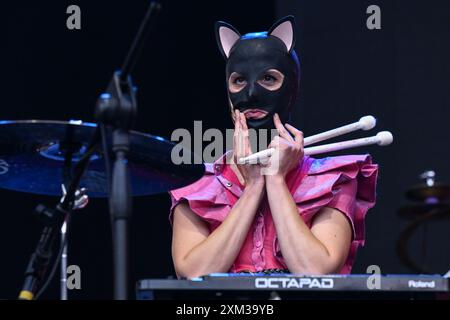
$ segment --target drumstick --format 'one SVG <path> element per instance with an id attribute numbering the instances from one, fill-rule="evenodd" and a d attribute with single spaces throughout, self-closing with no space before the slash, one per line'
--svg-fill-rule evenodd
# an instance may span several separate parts
<path id="1" fill-rule="evenodd" d="M 362 130 L 366 131 L 374 128 L 376 124 L 376 120 L 373 116 L 369 115 L 370 116 L 365 116 L 360 118 L 358 122 L 353 123 L 330 130 L 308 137 L 304 138 L 304 146 L 306 146 L 342 135 L 358 130 Z"/>
<path id="2" fill-rule="evenodd" d="M 377 144 L 380 146 L 385 146 L 391 144 L 393 141 L 393 135 L 388 131 L 383 131 L 374 136 L 363 138 L 334 143 L 318 146 L 303 149 L 305 154 L 306 155 L 312 155 L 330 152 L 347 149 L 370 145 Z"/>
<path id="3" fill-rule="evenodd" d="M 334 143 L 318 146 L 307 148 L 304 149 L 304 155 L 312 155 L 330 152 L 347 149 L 364 146 L 375 144 L 382 146 L 390 145 L 393 141 L 393 136 L 391 132 L 387 131 L 383 131 L 374 136 L 363 138 Z M 274 148 L 271 148 L 255 153 L 247 157 L 238 159 L 240 164 L 247 164 L 252 163 L 252 164 L 264 162 L 268 160 L 275 150 Z"/>
<path id="4" fill-rule="evenodd" d="M 358 130 L 369 130 L 376 126 L 376 120 L 373 116 L 369 115 L 360 118 L 358 122 L 353 123 L 330 130 L 308 137 L 304 138 L 304 146 L 306 146 L 328 139 L 348 133 Z M 253 161 L 258 158 L 267 159 L 272 155 L 273 149 L 267 149 L 251 155 L 253 160 L 248 161 Z M 241 158 L 239 161 L 243 160 L 245 158 Z"/>

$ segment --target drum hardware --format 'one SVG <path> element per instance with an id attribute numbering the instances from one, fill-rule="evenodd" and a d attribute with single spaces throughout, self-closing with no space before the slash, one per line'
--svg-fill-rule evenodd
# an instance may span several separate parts
<path id="1" fill-rule="evenodd" d="M 415 272 L 425 274 L 434 273 L 425 267 L 413 261 L 408 252 L 408 245 L 411 238 L 418 228 L 422 226 L 426 228 L 428 222 L 450 218 L 450 185 L 442 183 L 436 182 L 436 173 L 432 170 L 428 170 L 418 176 L 425 182 L 413 186 L 406 191 L 405 196 L 414 202 L 403 206 L 398 211 L 399 216 L 410 221 L 401 233 L 396 245 L 396 252 L 402 263 Z M 422 236 L 423 256 L 426 254 L 425 245 L 426 239 L 425 228 Z"/>
<path id="2" fill-rule="evenodd" d="M 90 197 L 109 197 L 113 232 L 114 272 L 114 299 L 128 299 L 128 239 L 127 228 L 131 213 L 131 196 L 153 194 L 175 189 L 193 182 L 202 176 L 205 169 L 203 164 L 195 165 L 174 165 L 171 160 L 171 152 L 174 144 L 162 138 L 131 131 L 137 109 L 136 90 L 131 80 L 131 74 L 150 26 L 161 7 L 160 3 L 152 2 L 149 7 L 120 71 L 115 71 L 105 93 L 101 94 L 96 104 L 95 115 L 99 124 L 84 123 L 80 121 L 54 121 L 38 120 L 0 121 L 0 187 L 39 194 L 61 195 L 61 183 L 66 191 L 61 201 L 53 208 L 41 205 L 35 210 L 44 225 L 43 231 L 26 269 L 24 283 L 19 298 L 29 300 L 38 298 L 45 289 L 55 271 L 61 256 L 67 257 L 67 232 L 69 227 L 71 214 L 77 203 L 76 192 L 85 188 Z M 40 286 L 46 275 L 52 256 L 52 249 L 59 230 L 61 238 L 60 252 L 46 282 Z M 67 298 L 67 291 L 61 290 L 62 299 Z M 61 289 L 66 280 L 62 276 Z M 109 166 L 110 160 L 113 164 L 110 173 Z"/>

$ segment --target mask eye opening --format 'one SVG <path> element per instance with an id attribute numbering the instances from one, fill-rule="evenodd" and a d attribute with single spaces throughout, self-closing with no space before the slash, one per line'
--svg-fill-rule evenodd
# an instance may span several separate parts
<path id="1" fill-rule="evenodd" d="M 244 75 L 241 74 L 237 72 L 233 72 L 230 76 L 228 80 L 228 89 L 230 93 L 235 93 L 239 92 L 247 85 L 247 81 Z"/>
<path id="2" fill-rule="evenodd" d="M 264 71 L 258 79 L 258 84 L 260 85 L 264 88 L 270 91 L 275 91 L 279 89 L 280 89 L 283 84 L 284 80 L 284 74 L 278 70 L 276 69 L 269 69 L 265 71 Z"/>

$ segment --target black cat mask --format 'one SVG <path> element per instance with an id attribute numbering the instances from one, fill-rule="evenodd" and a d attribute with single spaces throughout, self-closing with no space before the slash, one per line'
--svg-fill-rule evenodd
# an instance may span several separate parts
<path id="1" fill-rule="evenodd" d="M 220 51 L 226 60 L 226 74 L 228 94 L 232 109 L 237 109 L 246 115 L 248 126 L 255 129 L 274 129 L 273 114 L 278 113 L 283 123 L 288 122 L 290 118 L 290 112 L 298 94 L 300 71 L 298 58 L 294 50 L 295 38 L 294 32 L 295 28 L 295 21 L 293 16 L 287 16 L 278 21 L 266 32 L 249 33 L 242 36 L 234 27 L 224 22 L 216 22 L 215 29 L 218 46 Z"/>

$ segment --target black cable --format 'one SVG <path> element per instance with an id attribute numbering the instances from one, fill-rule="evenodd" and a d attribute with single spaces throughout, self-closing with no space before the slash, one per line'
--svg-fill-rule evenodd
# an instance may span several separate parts
<path id="1" fill-rule="evenodd" d="M 101 133 L 102 143 L 102 148 L 105 160 L 105 166 L 107 185 L 107 195 L 109 199 L 109 197 L 111 189 L 111 183 L 110 185 L 111 177 L 110 156 L 107 144 L 106 135 L 106 128 L 104 124 L 99 124 L 100 129 Z"/>
<path id="2" fill-rule="evenodd" d="M 34 300 L 38 300 L 39 298 L 45 291 L 53 279 L 55 275 L 57 269 L 60 263 L 61 258 L 65 245 L 66 245 L 69 232 L 70 228 L 69 229 L 71 219 L 69 215 L 66 221 L 66 235 L 64 239 L 63 243 L 60 244 L 60 248 L 57 256 L 54 262 L 51 270 L 45 282 L 41 287 L 35 296 Z"/>
<path id="3" fill-rule="evenodd" d="M 72 179 L 72 180 L 68 187 L 66 196 L 61 206 L 64 210 L 68 210 L 66 209 L 72 207 L 67 205 L 73 203 L 76 191 L 79 186 L 80 182 L 88 163 L 90 160 L 91 156 L 97 149 L 99 144 L 100 138 L 100 130 L 97 126 L 92 139 L 85 153 L 80 159 L 75 166 L 74 170 L 73 175 L 76 179 Z"/>

